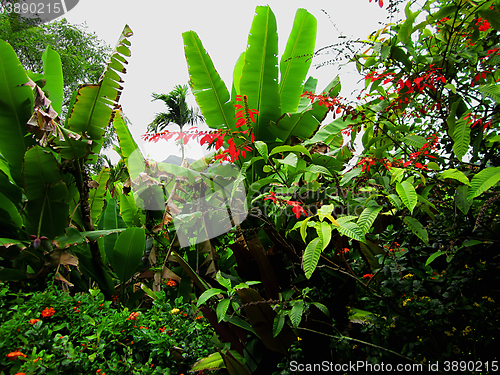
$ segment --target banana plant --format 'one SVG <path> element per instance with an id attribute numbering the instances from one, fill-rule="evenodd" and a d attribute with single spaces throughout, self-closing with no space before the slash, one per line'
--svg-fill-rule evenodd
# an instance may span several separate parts
<path id="1" fill-rule="evenodd" d="M 197 102 L 209 127 L 236 130 L 234 103 L 238 94 L 248 97 L 248 106 L 259 113 L 257 120 L 253 127 L 253 132 L 257 140 L 277 145 L 288 143 L 293 135 L 304 139 L 312 135 L 317 129 L 327 112 L 326 108 L 315 105 L 315 113 L 311 112 L 311 106 L 303 106 L 300 97 L 303 92 L 307 73 L 311 63 L 311 58 L 314 51 L 316 35 L 316 18 L 304 9 L 299 9 L 296 13 L 293 27 L 287 42 L 285 51 L 278 64 L 278 37 L 275 17 L 269 6 L 257 6 L 248 39 L 247 48 L 240 56 L 234 68 L 231 94 L 217 72 L 211 59 L 196 32 L 190 31 L 183 33 L 185 52 L 190 78 L 190 83 Z M 289 116 L 293 119 L 278 126 L 278 120 Z M 315 79 L 308 79 L 309 89 L 315 87 Z"/>
<path id="2" fill-rule="evenodd" d="M 48 47 L 43 56 L 44 74 L 25 73 L 13 49 L 5 42 L 0 40 L 0 122 L 4 136 L 0 137 L 0 178 L 3 183 L 0 187 L 1 216 L 0 280 L 16 280 L 46 276 L 52 267 L 57 266 L 56 278 L 68 286 L 78 283 L 86 289 L 79 273 L 74 269 L 62 276 L 60 265 L 76 265 L 86 278 L 96 281 L 109 296 L 114 293 L 112 278 L 102 259 L 108 259 L 122 282 L 126 282 L 140 263 L 144 248 L 145 232 L 140 228 L 125 228 L 107 195 L 110 170 L 104 169 L 94 179 L 87 174 L 86 165 L 95 161 L 101 147 L 105 129 L 115 116 L 121 91 L 122 74 L 130 52 L 128 39 L 132 34 L 131 28 L 125 26 L 109 63 L 97 84 L 82 85 L 73 95 L 64 124 L 59 115 L 62 104 L 62 70 L 59 55 Z M 116 244 L 108 242 L 107 258 L 103 238 L 113 234 Z M 111 228 L 112 221 L 118 225 Z M 36 78 L 37 85 L 30 77 Z M 107 215 L 103 217 L 105 206 Z"/>

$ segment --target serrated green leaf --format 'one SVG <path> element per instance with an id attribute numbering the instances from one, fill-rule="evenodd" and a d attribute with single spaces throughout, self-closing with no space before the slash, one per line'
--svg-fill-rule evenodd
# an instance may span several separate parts
<path id="1" fill-rule="evenodd" d="M 476 174 L 471 180 L 470 187 L 468 191 L 467 198 L 470 201 L 495 185 L 500 179 L 500 167 L 488 167 Z"/>
<path id="2" fill-rule="evenodd" d="M 318 222 L 315 224 L 315 228 L 322 244 L 322 250 L 323 250 L 327 247 L 330 242 L 332 229 L 330 225 L 326 222 Z"/>
<path id="3" fill-rule="evenodd" d="M 404 221 L 413 233 L 418 237 L 425 243 L 427 244 L 429 242 L 428 235 L 427 231 L 423 226 L 417 219 L 407 216 L 404 219 Z"/>
<path id="4" fill-rule="evenodd" d="M 315 306 L 326 315 L 329 317 L 330 315 L 328 308 L 324 305 L 318 302 L 313 302 L 310 304 Z"/>
<path id="5" fill-rule="evenodd" d="M 304 309 L 304 301 L 302 300 L 298 300 L 293 304 L 292 308 L 288 313 L 293 327 L 296 328 L 298 327 L 301 321 Z"/>
<path id="6" fill-rule="evenodd" d="M 383 207 L 371 206 L 366 208 L 365 208 L 359 217 L 357 221 L 358 226 L 359 226 L 363 233 L 364 234 L 368 233 L 368 232 L 376 218 L 377 218 L 378 214 L 382 208 Z"/>
<path id="7" fill-rule="evenodd" d="M 216 314 L 218 318 L 218 322 L 220 323 L 223 320 L 225 316 L 231 301 L 230 299 L 226 298 L 219 302 L 216 309 Z"/>
<path id="8" fill-rule="evenodd" d="M 456 169 L 449 169 L 447 170 L 442 172 L 439 176 L 440 179 L 454 179 L 467 185 L 470 185 L 469 179 L 466 177 L 464 173 Z"/>
<path id="9" fill-rule="evenodd" d="M 340 235 L 344 235 L 352 239 L 362 242 L 366 242 L 364 233 L 363 232 L 359 226 L 355 223 L 351 222 L 347 222 L 345 223 L 340 223 L 340 227 L 335 228 L 339 231 Z"/>
<path id="10" fill-rule="evenodd" d="M 412 184 L 407 181 L 403 181 L 402 183 L 397 182 L 396 187 L 396 191 L 404 205 L 408 208 L 411 214 L 413 214 L 413 211 L 416 205 L 418 200 L 416 191 Z"/>
<path id="11" fill-rule="evenodd" d="M 322 245 L 319 236 L 310 242 L 307 246 L 304 252 L 303 259 L 303 267 L 305 274 L 306 278 L 309 279 L 316 268 L 321 254 L 322 249 Z"/>
<path id="12" fill-rule="evenodd" d="M 470 126 L 465 119 L 461 118 L 457 123 L 456 121 L 453 137 L 454 144 L 453 145 L 453 150 L 457 158 L 461 161 L 463 157 L 467 152 L 469 147 L 470 141 L 470 133 L 471 129 Z"/>

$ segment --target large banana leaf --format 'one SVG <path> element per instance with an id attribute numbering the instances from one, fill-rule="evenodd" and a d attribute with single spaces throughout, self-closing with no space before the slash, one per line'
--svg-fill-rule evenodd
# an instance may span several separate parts
<path id="1" fill-rule="evenodd" d="M 100 229 L 107 230 L 111 230 L 117 228 L 126 228 L 127 226 L 121 216 L 119 210 L 116 200 L 117 199 L 111 198 L 107 200 L 107 204 L 99 223 Z M 118 235 L 117 233 L 113 233 L 103 238 L 103 242 L 104 248 L 107 258 L 111 257 Z"/>
<path id="2" fill-rule="evenodd" d="M 281 58 L 280 63 L 280 77 L 279 92 L 281 96 L 282 113 L 295 112 L 300 101 L 300 96 L 303 92 L 303 85 L 312 60 L 312 55 L 314 51 L 315 45 L 317 26 L 317 22 L 315 17 L 304 9 L 298 9 L 296 13 L 293 26 L 284 53 Z"/>
<path id="3" fill-rule="evenodd" d="M 270 138 L 270 134 L 267 128 L 271 121 L 276 121 L 281 114 L 280 98 L 278 84 L 278 38 L 276 20 L 274 15 L 269 6 L 257 6 L 255 15 L 248 38 L 247 49 L 245 53 L 245 57 L 240 82 L 240 94 L 248 96 L 248 103 L 250 108 L 258 111 L 259 115 L 254 126 L 254 132 L 257 139 L 262 140 L 275 140 Z"/>
<path id="4" fill-rule="evenodd" d="M 68 204 L 66 201 L 68 194 L 68 190 L 66 185 L 62 180 L 59 171 L 59 167 L 56 160 L 52 154 L 39 146 L 35 146 L 26 152 L 23 169 L 24 182 L 25 192 L 28 199 L 27 210 L 28 208 L 29 222 L 26 229 L 33 234 L 38 234 L 53 238 L 58 235 L 63 234 L 68 222 Z"/>
<path id="5" fill-rule="evenodd" d="M 44 88 L 48 93 L 48 97 L 51 101 L 51 106 L 60 116 L 63 98 L 63 74 L 60 55 L 49 47 L 48 46 L 42 56 L 43 67 L 44 71 L 44 78 L 46 82 Z"/>
<path id="6" fill-rule="evenodd" d="M 119 144 L 121 151 L 122 156 L 123 154 L 125 165 L 129 168 L 128 160 L 131 154 L 139 150 L 139 148 L 136 143 L 127 125 L 123 119 L 123 115 L 121 110 L 115 111 L 115 116 L 113 120 L 113 124 L 118 138 Z"/>
<path id="7" fill-rule="evenodd" d="M 141 263 L 141 260 L 145 250 L 145 232 L 144 228 L 132 227 L 134 228 L 128 228 L 122 232 L 116 241 L 113 251 L 109 259 L 111 266 L 122 283 L 126 283 L 134 273 Z"/>
<path id="8" fill-rule="evenodd" d="M 107 185 L 108 180 L 110 176 L 110 168 L 102 168 L 98 176 L 93 180 L 98 184 L 95 188 L 90 190 L 89 195 L 89 204 L 91 212 L 91 223 L 94 228 L 97 221 L 103 210 L 104 204 L 104 197 L 106 193 Z"/>
<path id="9" fill-rule="evenodd" d="M 209 127 L 215 128 L 227 127 L 234 130 L 235 122 L 235 114 L 233 105 L 230 100 L 229 92 L 226 86 L 215 69 L 212 60 L 204 48 L 197 34 L 193 31 L 189 31 L 182 34 L 186 59 L 190 78 L 190 83 L 197 102 Z"/>
<path id="10" fill-rule="evenodd" d="M 8 161 L 10 165 L 12 177 L 17 184 L 21 186 L 23 184 L 21 175 L 23 158 L 26 149 L 34 143 L 32 137 L 25 137 L 27 133 L 26 123 L 31 116 L 33 110 L 34 96 L 32 90 L 29 86 L 25 86 L 29 79 L 21 65 L 12 47 L 4 41 L 0 39 L 0 129 L 1 133 L 0 140 L 0 152 Z"/>
<path id="11" fill-rule="evenodd" d="M 102 143 L 102 138 L 106 127 L 113 118 L 113 111 L 118 102 L 123 88 L 120 84 L 123 82 L 119 73 L 125 73 L 126 70 L 124 66 L 127 62 L 126 57 L 130 57 L 130 51 L 128 47 L 130 43 L 127 38 L 133 35 L 131 29 L 126 25 L 123 30 L 114 53 L 112 55 L 110 61 L 107 66 L 97 85 L 82 85 L 74 99 L 74 104 L 69 113 L 67 123 L 67 127 L 71 130 L 78 133 L 82 133 L 95 141 L 94 153 L 98 152 Z"/>
<path id="12" fill-rule="evenodd" d="M 241 94 L 240 93 L 240 82 L 245 56 L 245 52 L 241 53 L 237 61 L 233 70 L 233 80 L 231 97 L 234 103 L 235 101 L 236 103 L 236 96 Z"/>

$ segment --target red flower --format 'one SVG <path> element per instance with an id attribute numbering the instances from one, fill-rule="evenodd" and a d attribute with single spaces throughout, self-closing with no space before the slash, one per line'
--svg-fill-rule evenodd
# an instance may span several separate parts
<path id="1" fill-rule="evenodd" d="M 301 207 L 299 202 L 293 201 L 286 201 L 286 203 L 292 206 L 292 212 L 296 214 L 296 217 L 298 220 L 303 212 L 306 217 L 308 216 L 305 210 Z"/>
<path id="2" fill-rule="evenodd" d="M 371 164 L 372 165 L 375 165 L 375 163 L 374 159 L 367 157 L 363 157 L 358 163 L 358 165 L 363 163 L 362 172 L 364 172 L 366 168 L 366 172 L 368 173 L 370 169 Z"/>
<path id="3" fill-rule="evenodd" d="M 270 192 L 269 195 L 270 196 L 265 197 L 264 200 L 270 200 L 274 202 L 274 204 L 279 204 L 278 199 L 277 201 L 276 194 L 274 192 Z"/>
<path id="4" fill-rule="evenodd" d="M 379 0 L 378 2 L 380 7 L 382 8 L 383 6 L 383 0 Z M 370 4 L 372 1 L 373 0 L 370 0 Z"/>
<path id="5" fill-rule="evenodd" d="M 26 357 L 28 356 L 19 351 L 13 351 L 15 352 L 8 353 L 6 356 L 8 359 L 9 360 L 13 361 L 14 360 L 18 360 L 20 356 L 21 357 Z"/>
<path id="6" fill-rule="evenodd" d="M 42 311 L 41 316 L 45 318 L 50 317 L 54 315 L 55 311 L 51 306 L 50 308 L 46 308 Z"/>
<path id="7" fill-rule="evenodd" d="M 41 320 L 39 319 L 31 319 L 30 318 L 29 323 L 33 325 L 34 324 L 38 322 L 39 321 Z"/>
<path id="8" fill-rule="evenodd" d="M 171 279 L 165 284 L 170 287 L 174 287 L 178 284 L 174 281 L 176 280 Z"/>
<path id="9" fill-rule="evenodd" d="M 364 277 L 362 278 L 369 279 L 370 279 L 375 275 L 371 274 L 366 274 L 362 276 Z"/>

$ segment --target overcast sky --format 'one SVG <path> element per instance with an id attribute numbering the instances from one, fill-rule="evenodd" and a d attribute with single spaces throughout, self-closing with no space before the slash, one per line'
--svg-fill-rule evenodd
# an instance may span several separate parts
<path id="1" fill-rule="evenodd" d="M 245 50 L 248 35 L 257 5 L 269 5 L 276 16 L 278 31 L 280 56 L 284 50 L 288 36 L 291 30 L 295 13 L 298 8 L 305 8 L 316 17 L 318 25 L 316 50 L 340 41 L 339 35 L 355 38 L 366 38 L 372 32 L 381 28 L 379 22 L 386 22 L 387 12 L 376 3 L 365 0 L 281 0 L 265 2 L 232 0 L 182 0 L 178 1 L 162 0 L 150 0 L 137 2 L 118 0 L 81 0 L 77 6 L 65 16 L 70 23 L 86 23 L 90 32 L 94 32 L 107 43 L 114 47 L 125 24 L 129 24 L 135 35 L 130 38 L 132 54 L 124 78 L 125 88 L 120 100 L 124 113 L 132 122 L 131 131 L 145 154 L 158 161 L 164 160 L 168 155 L 175 152 L 176 146 L 170 143 L 144 144 L 139 137 L 145 133 L 147 124 L 151 122 L 157 113 L 166 109 L 161 101 L 151 102 L 151 93 L 168 93 L 177 84 L 185 84 L 188 80 L 188 72 L 183 49 L 182 33 L 191 30 L 196 31 L 220 75 L 230 91 L 234 64 L 240 54 Z M 314 69 L 316 65 L 329 59 L 333 55 L 322 55 L 313 59 L 309 75 L 319 79 L 318 90 L 322 90 L 339 72 L 336 65 Z M 359 77 L 343 69 L 341 73 L 342 89 L 341 95 L 349 95 Z M 190 103 L 194 104 L 194 97 L 190 94 Z"/>

